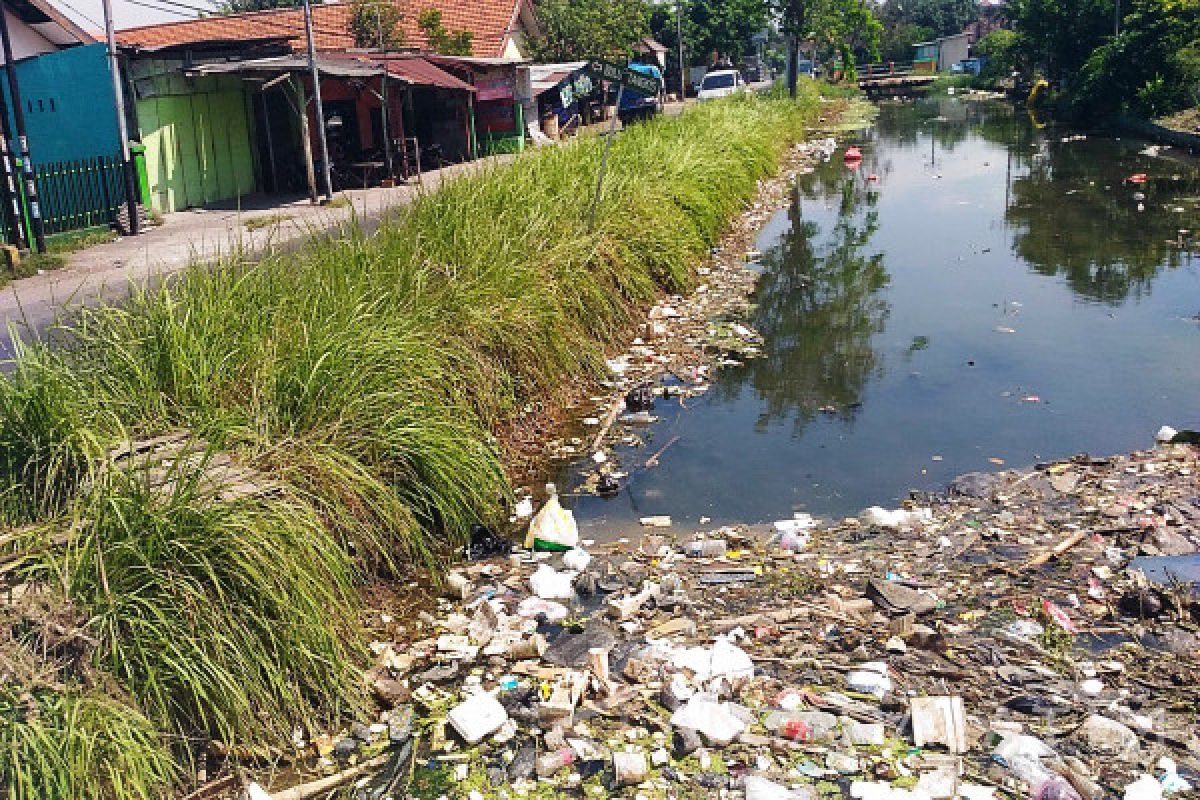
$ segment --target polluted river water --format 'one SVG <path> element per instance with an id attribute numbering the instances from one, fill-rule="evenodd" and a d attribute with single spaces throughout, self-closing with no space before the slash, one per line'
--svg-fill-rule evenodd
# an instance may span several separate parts
<path id="1" fill-rule="evenodd" d="M 1200 263 L 1182 231 L 1200 227 L 1200 162 L 1172 150 L 1149 147 L 1145 141 L 1047 127 L 1001 103 L 939 98 L 883 105 L 872 126 L 846 138 L 864 152 L 862 164 L 850 169 L 839 155 L 798 180 L 791 205 L 770 219 L 759 236 L 754 266 L 762 272 L 747 322 L 763 335 L 762 357 L 719 371 L 707 393 L 684 402 L 659 399 L 642 447 L 615 447 L 627 477 L 618 496 L 606 498 L 571 491 L 592 465 L 579 462 L 558 476 L 584 534 L 602 538 L 629 531 L 641 516 L 669 515 L 679 524 L 771 521 L 801 511 L 832 517 L 853 514 L 870 505 L 894 505 L 914 490 L 937 490 L 962 473 L 1024 466 L 1081 452 L 1111 454 L 1148 446 L 1160 424 L 1200 428 Z M 669 444 L 650 468 L 644 462 Z"/>

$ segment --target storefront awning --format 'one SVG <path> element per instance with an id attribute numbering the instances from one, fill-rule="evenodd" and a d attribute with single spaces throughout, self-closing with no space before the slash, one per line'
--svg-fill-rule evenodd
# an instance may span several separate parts
<path id="1" fill-rule="evenodd" d="M 438 67 L 425 58 L 412 56 L 400 58 L 388 58 L 383 61 L 389 76 L 394 77 L 414 85 L 432 86 L 447 89 L 474 92 L 475 87 Z"/>
<path id="2" fill-rule="evenodd" d="M 317 67 L 322 76 L 338 78 L 368 78 L 386 75 L 390 78 L 410 85 L 434 87 L 474 93 L 474 87 L 441 69 L 422 57 L 412 56 L 388 57 L 322 53 L 317 58 Z M 189 69 L 186 73 L 193 76 L 228 74 L 268 78 L 289 73 L 306 74 L 309 68 L 307 59 L 302 56 L 289 55 L 283 56 L 199 64 Z"/>

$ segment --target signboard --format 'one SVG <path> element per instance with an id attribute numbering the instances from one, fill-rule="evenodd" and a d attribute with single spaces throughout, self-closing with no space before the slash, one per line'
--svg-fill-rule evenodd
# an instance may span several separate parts
<path id="1" fill-rule="evenodd" d="M 595 61 L 590 64 L 590 71 L 600 79 L 623 85 L 625 89 L 645 96 L 657 96 L 661 88 L 660 81 L 654 77 L 629 68 L 605 62 Z"/>
<path id="2" fill-rule="evenodd" d="M 478 79 L 475 84 L 477 91 L 476 99 L 482 102 L 498 100 L 512 100 L 515 94 L 513 81 L 505 76 L 497 78 L 490 78 Z"/>

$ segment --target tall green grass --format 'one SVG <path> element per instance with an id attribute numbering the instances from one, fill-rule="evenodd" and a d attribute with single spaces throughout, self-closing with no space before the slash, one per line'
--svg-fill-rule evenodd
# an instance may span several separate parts
<path id="1" fill-rule="evenodd" d="M 355 624 L 357 583 L 416 563 L 436 568 L 474 523 L 500 520 L 510 492 L 494 430 L 532 401 L 561 398 L 570 385 L 601 374 L 604 352 L 623 340 L 639 311 L 662 291 L 686 291 L 710 246 L 814 115 L 814 90 L 797 102 L 749 96 L 710 104 L 629 129 L 615 140 L 595 229 L 586 224 L 603 142 L 592 139 L 529 154 L 508 165 L 483 167 L 393 214 L 372 237 L 352 226 L 333 238 L 316 238 L 299 253 L 199 267 L 160 288 L 140 291 L 122 306 L 91 309 L 54 335 L 59 346 L 34 345 L 19 354 L 13 375 L 0 382 L 0 509 L 11 524 L 63 519 L 80 531 L 70 547 L 42 558 L 28 576 L 58 588 L 87 620 L 86 629 L 98 642 L 93 664 L 115 677 L 153 723 L 179 737 L 215 737 L 235 744 L 283 738 L 293 725 L 322 724 L 360 700 L 353 669 L 362 657 Z M 170 494 L 155 491 L 137 469 L 124 474 L 95 467 L 105 449 L 128 439 L 186 429 L 285 484 L 282 496 L 229 504 L 211 501 L 189 473 L 177 475 Z M 0 752 L 0 776 L 12 768 L 12 752 Z"/>

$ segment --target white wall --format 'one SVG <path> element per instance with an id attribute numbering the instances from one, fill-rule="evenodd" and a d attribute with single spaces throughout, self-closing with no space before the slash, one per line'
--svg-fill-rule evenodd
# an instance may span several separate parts
<path id="1" fill-rule="evenodd" d="M 18 60 L 43 53 L 55 51 L 58 47 L 6 8 L 4 11 L 8 24 L 14 59 Z M 3 55 L 0 51 L 0 64 L 4 63 Z"/>

